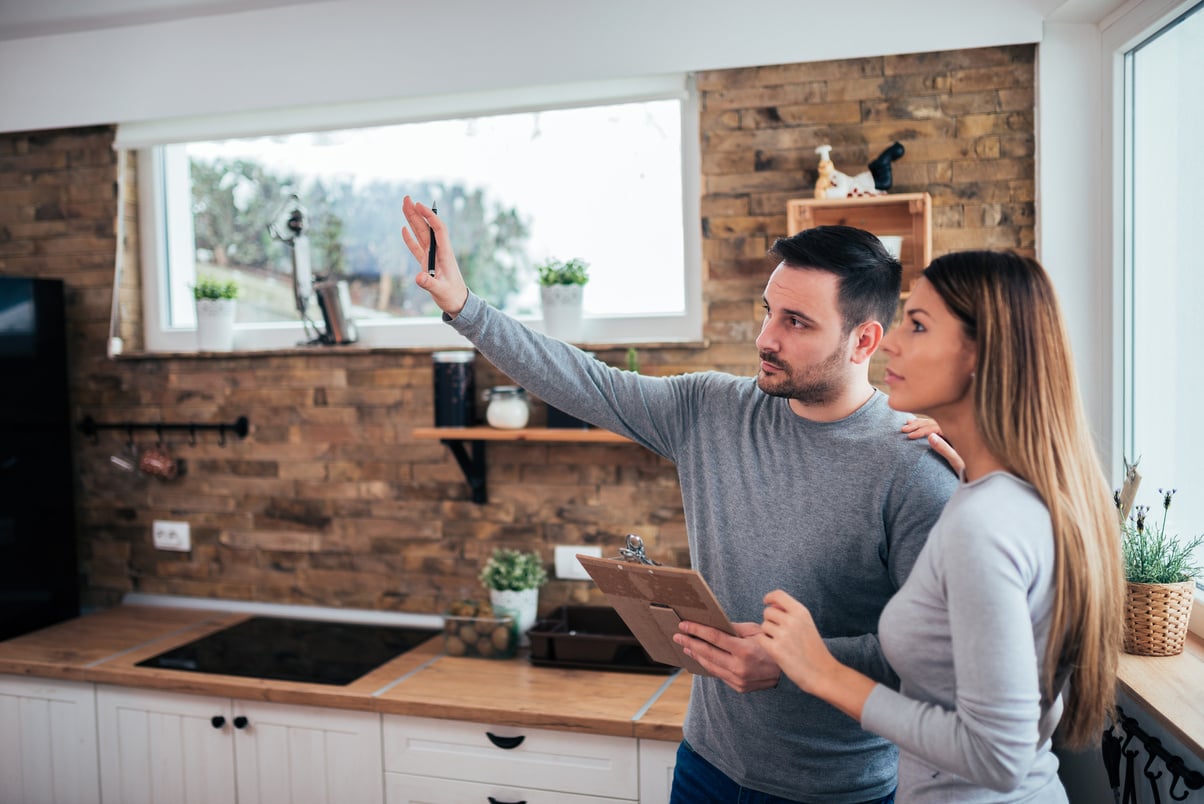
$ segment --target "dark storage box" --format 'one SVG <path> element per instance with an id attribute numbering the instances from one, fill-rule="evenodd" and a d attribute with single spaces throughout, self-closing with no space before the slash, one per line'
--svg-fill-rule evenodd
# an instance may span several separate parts
<path id="1" fill-rule="evenodd" d="M 534 665 L 650 673 L 670 673 L 678 668 L 653 661 L 647 654 L 616 611 L 608 606 L 560 606 L 548 618 L 538 621 L 528 632 L 531 660 Z"/>
<path id="2" fill-rule="evenodd" d="M 546 405 L 547 411 L 547 427 L 559 429 L 587 429 L 591 426 L 586 422 L 549 404 Z"/>

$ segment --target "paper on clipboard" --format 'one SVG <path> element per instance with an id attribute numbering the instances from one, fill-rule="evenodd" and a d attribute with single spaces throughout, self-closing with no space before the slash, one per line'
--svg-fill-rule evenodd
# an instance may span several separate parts
<path id="1" fill-rule="evenodd" d="M 672 637 L 679 632 L 678 623 L 683 620 L 695 621 L 736 636 L 736 631 L 706 582 L 696 570 L 642 564 L 619 559 L 609 559 L 579 554 L 576 558 L 602 591 L 652 659 L 665 664 L 681 667 L 696 675 L 711 675 L 698 663 L 686 655 Z"/>

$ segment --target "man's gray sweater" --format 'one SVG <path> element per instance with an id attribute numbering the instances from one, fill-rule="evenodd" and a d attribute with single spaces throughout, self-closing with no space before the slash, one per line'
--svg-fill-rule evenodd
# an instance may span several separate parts
<path id="1" fill-rule="evenodd" d="M 956 477 L 922 440 L 909 440 L 899 431 L 907 416 L 891 410 L 880 392 L 844 420 L 819 423 L 796 416 L 786 399 L 765 395 L 753 379 L 712 372 L 653 378 L 607 366 L 574 347 L 532 331 L 471 295 L 452 324 L 496 367 L 535 395 L 565 412 L 628 437 L 677 464 L 693 565 L 706 579 L 733 622 L 761 622 L 764 594 L 779 587 L 806 604 L 836 658 L 893 687 L 898 682 L 883 658 L 876 635 L 879 613 L 907 576 L 931 528 L 956 485 Z M 895 787 L 896 749 L 832 707 L 798 689 L 783 675 L 776 688 L 741 695 L 714 678 L 695 676 L 684 731 L 691 748 L 743 786 L 797 801 L 848 804 L 884 797 Z"/>

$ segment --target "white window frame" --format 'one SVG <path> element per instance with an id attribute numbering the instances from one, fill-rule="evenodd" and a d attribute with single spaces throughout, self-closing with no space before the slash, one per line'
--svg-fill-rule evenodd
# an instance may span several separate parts
<path id="1" fill-rule="evenodd" d="M 1129 200 L 1127 143 L 1129 123 L 1126 103 L 1127 81 L 1125 61 L 1129 52 L 1197 4 L 1200 0 L 1141 0 L 1122 7 L 1100 23 L 1104 97 L 1103 112 L 1104 152 L 1110 159 L 1110 208 L 1106 213 L 1111 224 L 1109 248 L 1111 257 L 1112 335 L 1113 417 L 1112 425 L 1113 465 L 1119 465 L 1125 449 L 1126 419 L 1131 409 L 1127 399 L 1126 364 L 1131 359 L 1127 345 L 1126 299 L 1131 292 L 1126 253 L 1129 240 L 1128 221 Z M 1189 631 L 1204 638 L 1204 584 L 1198 578 Z"/>
<path id="2" fill-rule="evenodd" d="M 167 194 L 187 179 L 187 163 L 179 143 L 486 115 L 672 98 L 681 102 L 682 212 L 684 311 L 679 314 L 586 316 L 580 344 L 699 343 L 703 337 L 700 204 L 701 163 L 697 98 L 691 75 L 671 75 L 627 80 L 555 85 L 514 90 L 425 97 L 368 103 L 345 104 L 123 124 L 118 127 L 115 147 L 138 151 L 140 233 L 146 352 L 196 352 L 195 328 L 170 326 L 169 305 L 191 304 L 191 300 L 172 299 L 165 279 L 168 258 L 191 262 L 194 237 L 191 215 L 168 215 Z M 359 345 L 371 348 L 432 348 L 465 347 L 469 343 L 436 317 L 424 319 L 358 322 Z M 237 325 L 235 350 L 273 350 L 293 348 L 308 338 L 300 320 L 295 322 Z M 522 320 L 542 331 L 542 321 L 537 317 Z"/>

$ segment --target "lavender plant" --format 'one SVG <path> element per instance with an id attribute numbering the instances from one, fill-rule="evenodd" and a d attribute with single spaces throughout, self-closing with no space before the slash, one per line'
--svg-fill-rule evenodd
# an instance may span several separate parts
<path id="1" fill-rule="evenodd" d="M 1204 543 L 1204 533 L 1189 540 L 1166 534 L 1166 522 L 1170 506 L 1177 489 L 1161 490 L 1163 511 L 1161 520 L 1150 521 L 1148 505 L 1139 505 L 1134 508 L 1132 514 L 1122 522 L 1122 543 L 1127 581 L 1135 583 L 1177 583 L 1191 580 L 1204 574 L 1202 568 L 1194 563 L 1193 555 Z M 1122 508 L 1120 491 L 1114 494 L 1118 509 Z"/>

